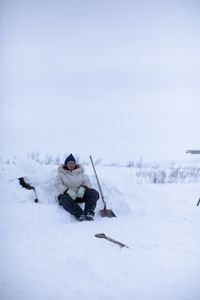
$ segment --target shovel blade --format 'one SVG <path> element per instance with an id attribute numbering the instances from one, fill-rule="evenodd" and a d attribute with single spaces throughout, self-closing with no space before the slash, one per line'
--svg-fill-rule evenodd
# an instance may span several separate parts
<path id="1" fill-rule="evenodd" d="M 116 217 L 116 216 L 112 210 L 110 209 L 103 208 L 105 209 L 101 210 L 100 211 L 100 215 L 103 217 Z"/>

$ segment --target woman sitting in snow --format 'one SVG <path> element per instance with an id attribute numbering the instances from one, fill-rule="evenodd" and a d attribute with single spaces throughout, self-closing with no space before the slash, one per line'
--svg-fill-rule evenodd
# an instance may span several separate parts
<path id="1" fill-rule="evenodd" d="M 76 163 L 74 156 L 71 153 L 66 159 L 64 164 L 60 165 L 58 169 L 58 175 L 56 179 L 56 187 L 59 195 L 58 198 L 61 205 L 78 220 L 81 221 L 87 220 L 89 221 L 93 220 L 95 207 L 96 207 L 96 203 L 99 198 L 99 194 L 96 190 L 91 188 L 91 183 L 88 176 L 84 172 L 84 168 Z M 79 203 L 85 203 L 84 210 L 77 204 Z"/>

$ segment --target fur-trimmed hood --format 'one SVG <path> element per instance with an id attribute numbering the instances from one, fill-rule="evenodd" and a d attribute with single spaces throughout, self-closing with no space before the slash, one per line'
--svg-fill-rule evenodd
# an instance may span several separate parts
<path id="1" fill-rule="evenodd" d="M 81 166 L 78 164 L 76 164 L 76 166 L 74 170 L 70 170 L 66 168 L 64 164 L 61 164 L 58 168 L 58 170 L 57 168 L 59 174 L 68 174 L 68 173 L 72 175 L 70 176 L 72 176 L 76 175 L 80 173 L 84 173 L 85 170 L 84 170 L 83 166 Z"/>
<path id="2" fill-rule="evenodd" d="M 85 171 L 83 167 L 79 165 L 76 165 L 75 169 L 71 171 L 71 170 L 66 169 L 64 164 L 63 164 L 58 167 L 58 175 L 55 182 L 58 193 L 61 194 L 65 192 L 68 188 L 76 188 L 82 186 L 86 186 L 91 187 L 91 183 L 88 176 L 83 172 Z"/>

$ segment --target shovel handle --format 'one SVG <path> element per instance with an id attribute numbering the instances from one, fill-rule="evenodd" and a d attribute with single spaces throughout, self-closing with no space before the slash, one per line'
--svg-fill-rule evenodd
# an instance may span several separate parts
<path id="1" fill-rule="evenodd" d="M 101 197 L 102 200 L 104 205 L 104 209 L 106 210 L 106 205 L 103 194 L 100 184 L 97 174 L 95 168 L 91 154 L 89 157 L 90 157 L 91 162 L 94 172 L 97 182 L 99 190 Z"/>
<path id="2" fill-rule="evenodd" d="M 103 233 L 99 233 L 94 235 L 96 236 L 94 237 L 103 238 L 111 242 L 120 246 L 121 247 L 130 248 L 128 246 L 122 243 L 111 238 L 107 236 Z"/>

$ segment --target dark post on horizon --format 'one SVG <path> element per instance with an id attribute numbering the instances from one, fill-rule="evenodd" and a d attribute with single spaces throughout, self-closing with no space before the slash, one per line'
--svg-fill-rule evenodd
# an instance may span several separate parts
<path id="1" fill-rule="evenodd" d="M 200 150 L 186 150 L 186 153 L 195 154 L 200 154 Z"/>

